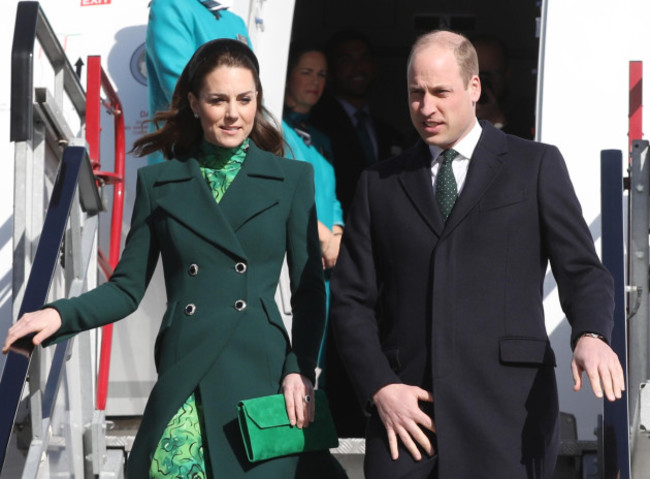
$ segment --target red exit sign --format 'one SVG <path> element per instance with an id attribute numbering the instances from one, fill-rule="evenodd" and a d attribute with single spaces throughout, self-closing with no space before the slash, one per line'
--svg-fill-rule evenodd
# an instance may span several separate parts
<path id="1" fill-rule="evenodd" d="M 111 4 L 111 0 L 81 0 L 81 6 L 87 6 L 104 5 Z"/>

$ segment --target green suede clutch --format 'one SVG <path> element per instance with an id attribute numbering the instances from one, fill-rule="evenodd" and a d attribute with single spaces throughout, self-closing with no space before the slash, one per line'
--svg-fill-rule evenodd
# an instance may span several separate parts
<path id="1" fill-rule="evenodd" d="M 333 448 L 338 446 L 338 438 L 332 417 L 328 407 L 327 399 L 323 390 L 315 390 L 315 420 L 306 428 L 300 429 L 295 426 L 290 426 L 283 395 L 279 394 L 240 401 L 238 405 L 238 420 L 248 460 L 254 462 L 297 453 Z"/>

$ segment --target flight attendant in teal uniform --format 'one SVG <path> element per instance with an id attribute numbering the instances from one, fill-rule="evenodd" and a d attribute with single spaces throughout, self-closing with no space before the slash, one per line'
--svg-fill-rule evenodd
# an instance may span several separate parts
<path id="1" fill-rule="evenodd" d="M 335 266 L 339 251 L 344 227 L 343 215 L 341 205 L 336 195 L 336 182 L 329 140 L 324 134 L 310 125 L 309 116 L 311 109 L 319 100 L 325 86 L 327 71 L 325 55 L 317 47 L 290 45 L 285 95 L 285 104 L 282 124 L 284 136 L 288 146 L 286 156 L 308 162 L 314 167 L 314 173 L 316 204 L 320 242 L 326 281 L 326 292 L 329 305 L 329 276 L 331 269 Z M 324 356 L 325 344 L 323 344 L 319 356 L 319 366 L 322 370 L 318 385 L 325 386 L 326 374 L 324 370 Z"/>
<path id="2" fill-rule="evenodd" d="M 2 351 L 19 338 L 34 332 L 33 343 L 47 345 L 127 316 L 136 309 L 161 256 L 168 302 L 154 349 L 158 375 L 126 466 L 129 478 L 294 478 L 298 468 L 315 456 L 295 455 L 252 464 L 247 461 L 236 420 L 236 404 L 243 399 L 283 392 L 290 421 L 298 427 L 306 427 L 313 421 L 315 368 L 325 320 L 325 295 L 314 198 L 313 168 L 307 163 L 282 158 L 282 136 L 265 118 L 258 62 L 251 50 L 239 41 L 223 39 L 208 42 L 195 53 L 182 73 L 173 96 L 171 109 L 156 116 L 165 126 L 135 142 L 135 153 L 144 155 L 160 150 L 168 161 L 139 169 L 132 221 L 121 260 L 108 282 L 76 298 L 59 300 L 21 318 L 10 329 Z M 273 297 L 285 254 L 291 279 L 293 322 L 290 340 Z M 325 471 L 308 477 L 335 477 Z"/>

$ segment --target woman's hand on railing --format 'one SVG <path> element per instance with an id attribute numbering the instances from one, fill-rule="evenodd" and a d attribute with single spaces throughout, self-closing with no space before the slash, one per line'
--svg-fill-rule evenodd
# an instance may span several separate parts
<path id="1" fill-rule="evenodd" d="M 10 327 L 4 344 L 1 352 L 5 354 L 11 349 L 13 349 L 12 345 L 21 338 L 33 334 L 32 342 L 34 346 L 38 346 L 46 339 L 56 332 L 61 327 L 62 321 L 59 312 L 53 308 L 47 308 L 30 313 L 24 314 L 15 324 Z"/>

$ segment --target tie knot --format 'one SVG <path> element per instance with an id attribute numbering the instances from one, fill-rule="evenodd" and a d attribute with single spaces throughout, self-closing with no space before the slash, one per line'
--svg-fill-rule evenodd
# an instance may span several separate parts
<path id="1" fill-rule="evenodd" d="M 459 154 L 456 150 L 452 149 L 448 149 L 443 151 L 440 156 L 442 157 L 442 164 L 446 165 L 452 162 Z"/>

